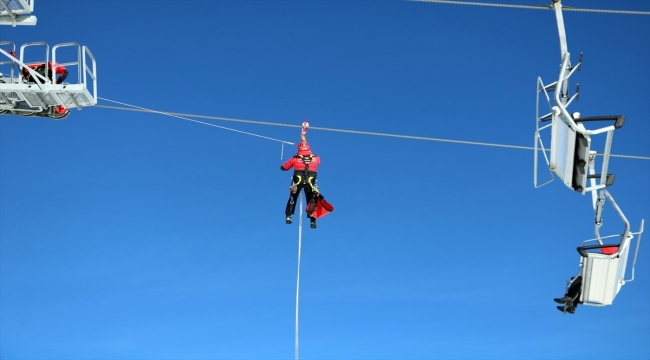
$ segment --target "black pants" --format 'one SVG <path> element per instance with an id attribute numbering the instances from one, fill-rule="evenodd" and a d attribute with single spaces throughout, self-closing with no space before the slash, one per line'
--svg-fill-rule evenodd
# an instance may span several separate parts
<path id="1" fill-rule="evenodd" d="M 572 283 L 566 293 L 565 296 L 575 299 L 572 305 L 576 308 L 580 302 L 580 297 L 582 285 L 582 277 L 578 276 Z"/>
<path id="2" fill-rule="evenodd" d="M 308 173 L 306 174 L 294 174 L 293 179 L 292 190 L 295 186 L 295 191 L 290 191 L 290 196 L 286 206 L 285 212 L 286 216 L 294 215 L 295 210 L 295 206 L 301 191 L 304 190 L 305 196 L 308 203 L 313 202 L 315 203 L 318 192 L 315 187 L 316 173 Z M 310 220 L 313 217 L 309 216 Z"/>
<path id="3" fill-rule="evenodd" d="M 52 71 L 49 67 L 47 69 L 45 66 L 41 66 L 32 70 L 53 82 Z M 63 72 L 55 82 L 55 83 L 59 84 L 63 82 L 67 78 L 68 74 L 68 70 L 64 68 Z M 36 81 L 28 71 L 26 74 L 24 73 L 25 80 L 29 83 L 36 83 Z M 40 78 L 39 81 L 43 81 Z"/>

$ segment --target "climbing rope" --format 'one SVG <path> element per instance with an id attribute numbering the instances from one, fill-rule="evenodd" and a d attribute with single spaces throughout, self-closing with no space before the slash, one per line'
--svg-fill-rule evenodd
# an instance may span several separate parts
<path id="1" fill-rule="evenodd" d="M 317 130 L 352 134 L 376 136 L 416 140 L 443 142 L 461 144 L 504 148 L 530 150 L 534 150 L 534 147 L 480 142 L 427 137 L 395 134 L 374 132 L 340 129 L 310 126 L 310 130 Z M 296 128 L 301 128 L 301 125 L 297 125 L 241 119 L 181 113 L 155 111 L 142 108 L 128 108 L 104 105 L 96 105 L 92 107 L 127 111 L 150 112 L 158 113 L 176 117 L 191 117 L 216 120 L 255 124 L 260 125 L 276 126 Z M 624 155 L 610 154 L 610 157 L 624 158 L 642 160 L 650 160 L 649 156 Z M 188 119 L 188 120 L 214 126 L 216 125 Z M 293 145 L 292 143 L 275 139 L 271 139 L 274 140 Z M 241 131 L 230 129 L 234 131 L 241 132 Z"/>
<path id="2" fill-rule="evenodd" d="M 422 2 L 439 3 L 459 5 L 484 6 L 490 7 L 513 8 L 525 9 L 544 10 L 551 10 L 554 8 L 548 4 L 548 6 L 540 5 L 537 6 L 533 5 L 524 5 L 504 4 L 473 2 L 461 1 L 439 0 L 406 0 L 413 2 Z M 625 14 L 630 15 L 650 15 L 650 12 L 644 11 L 611 10 L 593 9 L 586 9 L 562 6 L 562 11 L 588 12 L 597 13 Z"/>
<path id="3" fill-rule="evenodd" d="M 299 360 L 299 297 L 300 275 L 301 253 L 302 229 L 302 221 L 303 196 L 304 195 L 300 194 L 299 203 L 299 211 L 298 242 L 298 263 L 297 270 L 296 293 L 295 320 L 295 360 Z"/>

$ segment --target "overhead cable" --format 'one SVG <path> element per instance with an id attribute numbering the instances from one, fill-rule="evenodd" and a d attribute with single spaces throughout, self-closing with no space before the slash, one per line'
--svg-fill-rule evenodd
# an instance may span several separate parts
<path id="1" fill-rule="evenodd" d="M 101 99 L 106 101 L 123 105 L 131 107 L 132 108 L 121 108 L 108 106 L 96 105 L 96 107 L 111 108 L 125 110 L 156 113 L 169 116 L 192 122 L 198 123 L 223 129 L 265 139 L 280 142 L 284 145 L 284 144 L 295 145 L 295 143 L 290 142 L 260 135 L 248 132 L 238 130 L 213 124 L 190 119 L 180 114 L 165 112 L 158 111 L 149 109 L 112 100 L 100 97 L 97 98 Z M 197 117 L 196 115 L 191 117 Z"/>
<path id="2" fill-rule="evenodd" d="M 324 127 L 310 126 L 309 130 L 315 130 L 354 134 L 387 137 L 415 140 L 432 141 L 471 145 L 505 148 L 529 150 L 534 150 L 535 147 L 492 143 L 448 139 L 440 138 L 417 136 L 395 134 L 374 132 L 329 128 Z M 301 128 L 301 125 L 286 124 L 280 123 L 252 120 L 221 117 L 202 115 L 179 113 L 155 111 L 142 108 L 128 108 L 104 105 L 95 105 L 94 107 L 117 110 L 143 112 L 153 112 L 178 117 L 187 117 L 244 123 L 295 128 Z M 650 160 L 649 156 L 624 155 L 610 154 L 610 157 L 627 158 L 641 160 Z M 201 123 L 216 126 L 208 123 L 198 122 Z M 288 141 L 283 143 L 291 144 Z M 277 141 L 281 140 L 272 139 Z"/>
<path id="3" fill-rule="evenodd" d="M 483 6 L 491 7 L 512 8 L 526 9 L 543 10 L 551 10 L 554 8 L 550 5 L 546 6 L 542 5 L 526 5 L 504 4 L 462 1 L 440 0 L 406 0 L 413 2 L 422 2 L 439 3 L 460 5 Z M 601 9 L 587 9 L 561 6 L 563 11 L 587 12 L 598 13 L 625 14 L 630 15 L 650 15 L 650 12 L 644 11 L 611 10 Z"/>

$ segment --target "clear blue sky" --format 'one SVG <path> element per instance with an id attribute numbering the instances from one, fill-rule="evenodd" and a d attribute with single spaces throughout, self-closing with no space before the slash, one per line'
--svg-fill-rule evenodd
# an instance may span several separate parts
<path id="1" fill-rule="evenodd" d="M 293 359 L 297 226 L 283 224 L 290 174 L 280 171 L 280 144 L 155 114 L 84 108 L 63 121 L 10 116 L 0 117 L 0 358 L 7 359 Z M 304 233 L 301 277 L 300 347 L 301 359 L 646 359 L 650 357 L 650 233 L 641 244 L 635 282 L 625 285 L 611 307 L 579 307 L 575 315 L 561 315 L 552 299 L 563 294 L 566 279 L 578 272 L 580 241 L 594 237 L 590 197 L 571 192 L 559 180 L 539 190 L 533 187 L 533 153 L 529 151 L 313 131 L 307 135 L 314 152 L 322 157 L 318 185 L 337 210 Z M 0 27 L 0 39 L 16 42 L 45 41 L 52 44 L 73 41 L 89 47 L 98 60 L 99 96 L 159 110 L 297 124 L 307 119 L 315 126 L 533 146 L 536 77 L 554 82 L 560 59 L 554 12 L 391 1 L 37 1 L 37 27 Z M 569 109 L 587 115 L 625 114 L 628 122 L 614 136 L 613 153 L 650 156 L 650 16 L 565 12 L 569 48 L 576 63 L 578 52 L 585 52 L 583 69 L 571 82 L 581 82 L 581 98 Z M 611 191 L 636 230 L 641 219 L 650 220 L 650 161 L 613 158 L 609 170 L 618 176 Z M 649 1 L 565 0 L 566 6 L 650 11 Z M 294 142 L 299 141 L 298 129 L 231 123 L 218 124 Z M 621 222 L 609 207 L 605 213 L 605 234 L 622 232 Z M 519 4 L 545 4 L 549 1 L 507 0 Z"/>

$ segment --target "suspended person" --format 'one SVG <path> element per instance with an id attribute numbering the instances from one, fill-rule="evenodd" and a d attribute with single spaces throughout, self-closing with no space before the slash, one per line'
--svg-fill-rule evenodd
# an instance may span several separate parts
<path id="1" fill-rule="evenodd" d="M 68 75 L 68 70 L 63 66 L 56 66 L 55 74 L 59 77 L 54 81 L 52 75 L 53 71 L 53 65 L 52 61 L 49 61 L 46 67 L 45 63 L 39 64 L 28 65 L 28 67 L 44 77 L 58 84 L 62 84 Z M 27 68 L 23 68 L 22 71 L 23 78 L 30 83 L 36 83 L 35 76 L 33 76 Z M 60 115 L 64 115 L 69 111 L 64 107 L 59 105 L 55 107 L 55 112 Z M 40 78 L 37 81 L 42 82 Z"/>
<path id="2" fill-rule="evenodd" d="M 298 153 L 281 166 L 281 171 L 287 171 L 293 167 L 294 171 L 289 199 L 287 203 L 285 212 L 286 216 L 286 224 L 292 224 L 292 215 L 294 215 L 296 202 L 301 191 L 304 189 L 305 196 L 308 203 L 308 208 L 315 209 L 320 194 L 316 185 L 317 170 L 320 163 L 320 157 L 312 153 L 309 145 L 304 136 L 305 129 L 303 127 L 303 141 L 297 145 Z M 316 218 L 312 216 L 312 213 L 308 212 L 311 228 L 316 228 Z"/>

